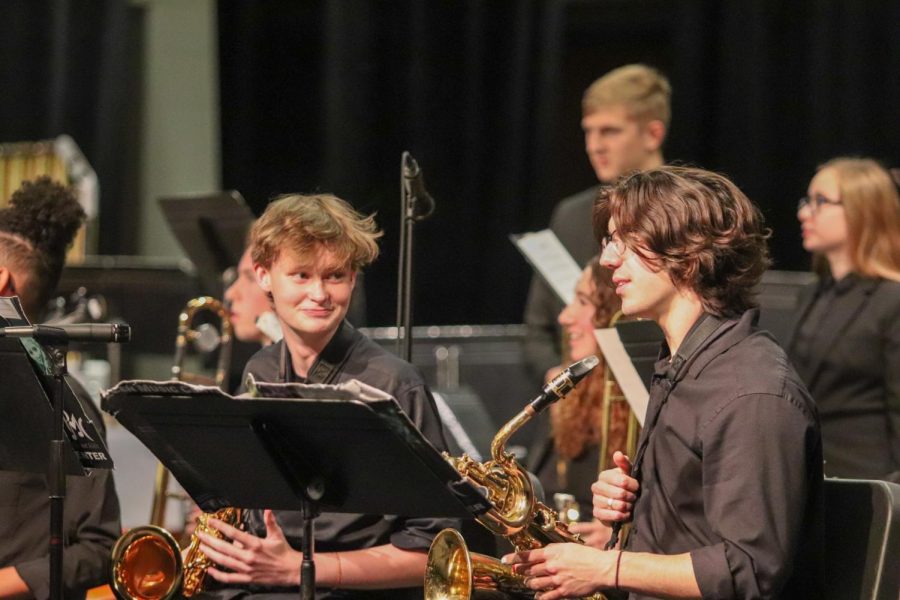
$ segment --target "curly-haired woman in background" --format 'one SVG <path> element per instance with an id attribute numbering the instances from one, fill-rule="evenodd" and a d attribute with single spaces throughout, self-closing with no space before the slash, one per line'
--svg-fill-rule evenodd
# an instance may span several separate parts
<path id="1" fill-rule="evenodd" d="M 554 494 L 563 493 L 573 495 L 580 508 L 580 517 L 591 519 L 591 485 L 601 470 L 612 464 L 612 451 L 625 449 L 630 412 L 625 401 L 613 402 L 610 408 L 610 422 L 607 432 L 608 456 L 600 457 L 604 427 L 602 421 L 606 365 L 602 363 L 563 400 L 552 405 L 550 412 L 550 432 L 547 438 L 539 440 L 539 447 L 532 450 L 530 467 L 541 481 L 548 504 L 553 500 Z M 602 358 L 594 332 L 596 328 L 607 327 L 621 304 L 612 287 L 610 270 L 601 268 L 597 259 L 592 259 L 584 270 L 577 284 L 573 301 L 564 308 L 557 318 L 564 332 L 564 363 L 577 361 L 592 355 Z M 601 546 L 609 539 L 609 529 L 596 521 L 570 524 L 570 528 L 581 535 L 590 545 Z M 613 394 L 621 396 L 614 383 Z M 551 368 L 548 379 L 557 372 Z"/>

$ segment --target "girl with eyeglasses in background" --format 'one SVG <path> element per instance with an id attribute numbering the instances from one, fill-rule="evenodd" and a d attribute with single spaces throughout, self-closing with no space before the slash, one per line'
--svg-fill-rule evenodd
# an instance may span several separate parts
<path id="1" fill-rule="evenodd" d="M 897 187 L 889 172 L 874 160 L 863 158 L 835 158 L 820 167 L 809 185 L 808 194 L 797 204 L 804 248 L 813 254 L 821 279 L 802 296 L 796 326 L 786 346 L 797 370 L 809 388 L 819 408 L 822 428 L 826 476 L 883 479 L 900 483 L 900 202 Z"/>

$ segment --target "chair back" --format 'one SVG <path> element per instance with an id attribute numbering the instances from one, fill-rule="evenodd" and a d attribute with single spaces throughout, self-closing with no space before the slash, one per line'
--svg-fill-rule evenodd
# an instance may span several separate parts
<path id="1" fill-rule="evenodd" d="M 882 481 L 838 479 L 825 479 L 825 587 L 830 598 L 873 600 L 897 600 L 900 595 L 900 485 Z"/>

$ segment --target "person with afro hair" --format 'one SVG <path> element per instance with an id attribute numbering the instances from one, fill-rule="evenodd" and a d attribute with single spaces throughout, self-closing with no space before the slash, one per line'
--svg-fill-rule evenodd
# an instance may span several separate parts
<path id="1" fill-rule="evenodd" d="M 55 290 L 60 278 L 65 259 L 66 250 L 72 243 L 85 218 L 85 213 L 71 189 L 44 176 L 32 181 L 26 181 L 12 196 L 9 205 L 0 210 L 0 296 L 18 296 L 29 319 L 35 321 Z"/>
<path id="2" fill-rule="evenodd" d="M 0 296 L 18 295 L 28 319 L 36 323 L 59 281 L 67 250 L 86 217 L 72 190 L 44 177 L 23 184 L 13 195 L 9 205 L 0 210 Z M 49 523 L 49 496 L 46 474 L 12 471 L 0 456 L 0 598 L 29 598 L 44 599 L 50 597 Z M 106 583 L 111 549 L 121 532 L 120 509 L 111 471 L 95 470 L 88 476 L 67 476 L 63 524 L 64 534 L 64 555 L 62 580 L 65 599 L 83 599 L 88 589 Z M 67 382 L 94 423 L 103 431 L 101 416 L 87 393 L 73 378 L 67 376 Z"/>

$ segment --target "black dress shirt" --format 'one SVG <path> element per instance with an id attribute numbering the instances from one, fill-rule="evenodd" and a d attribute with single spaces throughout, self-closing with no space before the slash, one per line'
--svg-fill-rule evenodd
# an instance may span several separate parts
<path id="1" fill-rule="evenodd" d="M 67 476 L 64 509 L 64 555 L 62 575 L 65 599 L 84 598 L 88 589 L 108 582 L 108 572 L 111 549 L 121 533 L 119 504 L 111 471 L 97 469 L 88 476 Z M 45 475 L 0 470 L 0 567 L 13 566 L 37 600 L 50 598 L 49 526 L 50 522 L 49 493 Z M 105 435 L 102 419 L 89 395 L 75 380 L 68 378 L 70 385 L 89 417 Z"/>
<path id="2" fill-rule="evenodd" d="M 836 283 L 828 278 L 806 290 L 798 315 L 796 328 L 788 341 L 787 350 L 801 377 L 808 387 L 818 407 L 822 425 L 826 476 L 889 480 L 900 484 L 900 282 L 868 278 L 851 273 Z"/>
<path id="3" fill-rule="evenodd" d="M 247 364 L 244 377 L 250 372 L 259 381 L 339 384 L 355 379 L 391 394 L 424 436 L 439 450 L 446 450 L 443 428 L 431 393 L 414 367 L 385 350 L 354 329 L 345 320 L 310 369 L 306 380 L 301 379 L 293 372 L 289 355 L 283 341 L 262 349 Z M 393 515 L 376 515 L 333 513 L 322 513 L 315 521 L 315 552 L 347 551 L 391 544 L 401 549 L 427 551 L 435 535 L 445 528 L 460 529 L 460 521 L 455 519 L 409 518 Z M 317 600 L 341 598 L 390 599 L 422 597 L 421 587 L 402 590 L 316 590 Z M 297 589 L 285 590 L 264 589 L 257 586 L 244 590 L 219 590 L 208 596 L 220 599 L 247 598 L 297 598 Z M 289 544 L 297 550 L 302 546 L 303 518 L 297 511 L 275 511 L 276 520 L 282 528 Z M 249 531 L 264 538 L 266 530 L 260 510 L 246 512 L 245 523 Z M 383 473 L 386 478 L 402 477 L 402 473 Z"/>
<path id="4" fill-rule="evenodd" d="M 634 524 L 625 549 L 669 555 L 689 552 L 702 598 L 822 598 L 820 586 L 823 545 L 823 489 L 821 441 L 815 405 L 774 338 L 754 328 L 759 313 L 753 309 L 737 320 L 724 321 L 689 360 L 683 377 L 675 383 L 660 410 L 669 362 L 666 356 L 656 366 L 647 417 L 659 408 L 657 426 L 645 429 L 649 436 L 640 472 L 640 494 L 634 508 Z"/>

